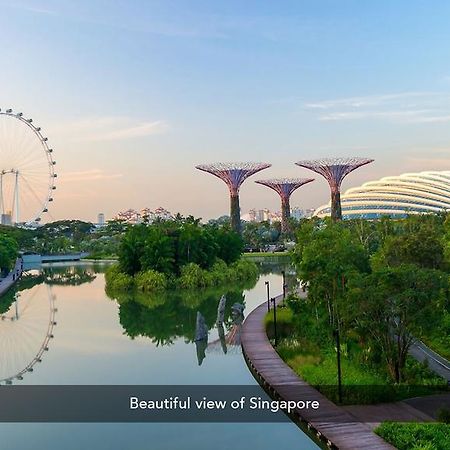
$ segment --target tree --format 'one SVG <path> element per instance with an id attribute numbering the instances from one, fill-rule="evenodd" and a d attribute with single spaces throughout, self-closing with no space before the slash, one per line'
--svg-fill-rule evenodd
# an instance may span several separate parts
<path id="1" fill-rule="evenodd" d="M 147 227 L 143 226 L 146 231 L 146 234 L 142 246 L 140 260 L 142 270 L 154 270 L 169 275 L 173 273 L 175 269 L 174 262 L 175 264 L 174 254 L 175 252 L 174 243 L 160 226 L 151 226 Z"/>
<path id="2" fill-rule="evenodd" d="M 434 301 L 443 295 L 448 283 L 446 275 L 440 271 L 429 269 L 421 269 L 414 265 L 408 264 L 403 264 L 396 267 L 387 267 L 378 269 L 370 274 L 354 274 L 350 283 L 350 290 L 346 307 L 346 315 L 352 318 L 362 336 L 368 336 L 380 351 L 391 377 L 397 382 L 402 382 L 407 353 L 415 337 L 421 335 L 423 328 L 430 323 L 429 317 L 433 314 L 435 306 Z"/>
<path id="3" fill-rule="evenodd" d="M 143 254 L 144 245 L 147 235 L 147 227 L 144 225 L 136 225 L 128 230 L 128 231 L 123 237 L 119 249 L 119 261 L 121 270 L 129 275 L 133 275 L 141 270 L 142 266 L 141 258 Z"/>
<path id="4" fill-rule="evenodd" d="M 391 267 L 399 266 L 401 264 L 414 264 L 422 268 L 439 269 L 443 269 L 445 259 L 444 256 L 444 249 L 441 236 L 431 230 L 427 227 L 422 227 L 414 232 L 393 236 L 387 237 L 382 247 L 374 257 L 375 264 L 379 266 L 383 265 Z"/>
<path id="5" fill-rule="evenodd" d="M 212 230 L 218 249 L 217 250 L 217 257 L 225 262 L 225 263 L 230 264 L 238 260 L 242 254 L 244 245 L 242 238 L 238 233 L 234 232 L 228 227 L 214 227 Z"/>
<path id="6" fill-rule="evenodd" d="M 4 273 L 10 271 L 14 265 L 15 260 L 17 256 L 18 250 L 18 245 L 16 241 L 12 238 L 4 234 L 0 234 L 0 270 Z"/>
<path id="7" fill-rule="evenodd" d="M 339 321 L 338 302 L 344 299 L 349 277 L 355 272 L 369 272 L 368 256 L 362 245 L 355 239 L 350 230 L 340 223 L 334 223 L 329 222 L 325 225 L 311 222 L 303 225 L 298 236 L 298 242 L 294 250 L 294 260 L 297 266 L 299 277 L 302 281 L 308 284 L 308 298 L 314 301 L 321 302 L 325 301 L 328 307 L 330 323 L 337 325 Z"/>

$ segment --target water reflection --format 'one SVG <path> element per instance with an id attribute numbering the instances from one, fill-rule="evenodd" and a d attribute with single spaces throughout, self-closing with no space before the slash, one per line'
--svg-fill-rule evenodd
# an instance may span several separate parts
<path id="1" fill-rule="evenodd" d="M 218 288 L 193 291 L 169 291 L 156 293 L 130 292 L 114 292 L 107 290 L 107 295 L 119 303 L 119 320 L 127 335 L 132 338 L 141 337 L 148 337 L 158 346 L 164 346 L 173 344 L 177 338 L 183 337 L 186 343 L 199 342 L 203 339 L 196 339 L 197 311 L 202 315 L 207 330 L 211 330 L 215 326 L 217 317 L 219 300 L 223 294 L 227 299 L 223 313 L 223 324 L 224 330 L 231 331 L 236 325 L 232 310 L 234 304 L 245 304 L 244 289 L 252 288 L 256 283 L 242 285 L 231 288 Z"/>
<path id="2" fill-rule="evenodd" d="M 57 309 L 55 305 L 56 298 L 53 293 L 50 285 L 43 284 L 43 273 L 34 271 L 26 274 L 24 278 L 2 297 L 0 305 L 1 318 L 0 335 L 0 383 L 10 384 L 23 380 L 25 375 L 33 372 L 35 365 L 42 362 L 45 354 L 49 349 L 50 343 L 54 336 L 53 330 L 57 323 L 56 318 Z M 47 302 L 35 301 L 36 296 L 46 298 Z"/>
<path id="3" fill-rule="evenodd" d="M 0 298 L 0 318 L 1 322 L 0 333 L 0 383 L 10 384 L 23 380 L 25 376 L 32 373 L 36 365 L 42 362 L 54 336 L 54 329 L 57 324 L 56 317 L 57 312 L 56 297 L 51 286 L 60 285 L 78 286 L 82 284 L 92 282 L 96 277 L 97 268 L 87 266 L 43 266 L 38 269 L 30 270 L 24 273 L 20 281 L 16 284 Z"/>

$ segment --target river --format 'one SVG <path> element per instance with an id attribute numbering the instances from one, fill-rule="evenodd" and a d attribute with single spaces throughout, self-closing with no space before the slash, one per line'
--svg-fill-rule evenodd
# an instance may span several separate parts
<path id="1" fill-rule="evenodd" d="M 168 385 L 203 384 L 252 385 L 256 383 L 245 363 L 239 346 L 231 343 L 224 354 L 215 325 L 217 302 L 221 294 L 220 290 L 191 294 L 173 293 L 166 295 L 128 297 L 105 294 L 104 265 L 80 263 L 67 265 L 50 265 L 25 277 L 16 288 L 0 300 L 0 379 L 11 379 L 13 384 L 75 385 L 80 384 L 163 384 Z M 161 424 L 57 424 L 0 424 L 1 435 L 0 448 L 10 450 L 39 449 L 51 450 L 55 449 L 74 450 L 86 449 L 105 450 L 152 449 L 159 450 L 250 449 L 295 449 L 306 450 L 319 448 L 298 427 L 290 423 Z M 272 271 L 261 276 L 255 286 L 246 286 L 227 291 L 226 324 L 230 326 L 232 303 L 245 303 L 245 312 L 249 312 L 267 296 L 264 283 L 268 279 L 275 294 L 281 292 L 282 276 Z M 203 349 L 196 348 L 194 341 L 197 310 L 202 312 L 209 330 L 208 347 Z M 30 364 L 32 370 L 22 372 Z"/>

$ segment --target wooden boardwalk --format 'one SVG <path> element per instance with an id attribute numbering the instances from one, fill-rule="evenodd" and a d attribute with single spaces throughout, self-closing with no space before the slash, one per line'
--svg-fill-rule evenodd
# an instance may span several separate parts
<path id="1" fill-rule="evenodd" d="M 322 442 L 331 448 L 345 450 L 393 450 L 393 447 L 371 431 L 369 427 L 363 423 L 359 422 L 348 412 L 333 403 L 299 377 L 278 355 L 268 340 L 264 324 L 264 318 L 267 311 L 267 303 L 266 301 L 249 314 L 244 323 L 241 338 L 242 350 L 247 363 L 257 380 L 273 398 L 283 400 L 316 400 L 320 402 L 320 408 L 316 410 L 297 410 L 293 416 L 293 420 L 300 424 L 305 426 Z M 281 301 L 282 295 L 277 298 L 277 303 Z"/>

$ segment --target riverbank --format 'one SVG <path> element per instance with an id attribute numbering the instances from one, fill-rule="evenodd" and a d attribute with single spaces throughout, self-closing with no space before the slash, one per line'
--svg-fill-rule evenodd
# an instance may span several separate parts
<path id="1" fill-rule="evenodd" d="M 20 278 L 23 272 L 23 262 L 21 258 L 17 258 L 14 268 L 11 270 L 5 278 L 0 279 L 0 296 L 7 292 Z"/>

